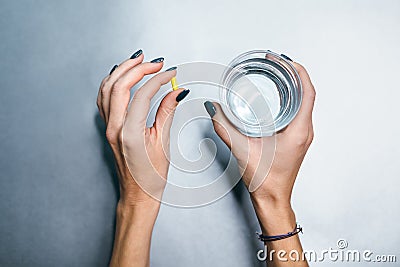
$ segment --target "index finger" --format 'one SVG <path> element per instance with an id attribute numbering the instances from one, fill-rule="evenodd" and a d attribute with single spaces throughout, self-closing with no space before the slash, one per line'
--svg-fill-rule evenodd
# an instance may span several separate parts
<path id="1" fill-rule="evenodd" d="M 120 129 L 122 126 L 125 114 L 129 103 L 130 95 L 130 89 L 137 83 L 146 75 L 158 72 L 162 68 L 162 64 L 158 63 L 142 63 L 129 70 L 121 77 L 114 83 L 111 93 L 110 102 L 110 109 L 109 122 L 107 127 L 111 129 L 116 130 Z"/>
<path id="2" fill-rule="evenodd" d="M 132 99 L 130 107 L 128 111 L 126 122 L 129 120 L 134 126 L 131 127 L 141 131 L 146 128 L 146 121 L 150 110 L 150 106 L 151 100 L 161 87 L 161 86 L 166 84 L 176 75 L 176 71 L 168 71 L 159 73 L 146 82 L 143 86 L 136 91 Z"/>

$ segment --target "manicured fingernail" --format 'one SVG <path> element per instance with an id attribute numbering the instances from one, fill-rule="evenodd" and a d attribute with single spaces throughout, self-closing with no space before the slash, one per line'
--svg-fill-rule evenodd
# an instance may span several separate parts
<path id="1" fill-rule="evenodd" d="M 207 101 L 203 103 L 205 104 L 204 105 L 207 112 L 210 116 L 212 118 L 216 113 L 216 109 L 214 105 L 211 103 L 213 102 Z"/>
<path id="2" fill-rule="evenodd" d="M 186 89 L 185 90 L 178 94 L 177 98 L 176 96 L 176 101 L 179 102 L 182 100 L 189 94 L 190 90 Z"/>
<path id="3" fill-rule="evenodd" d="M 109 74 L 111 75 L 115 70 L 118 66 L 119 65 L 114 65 Z"/>
<path id="4" fill-rule="evenodd" d="M 292 59 L 287 56 L 283 54 L 280 55 L 287 60 L 292 61 L 294 61 Z"/>
<path id="5" fill-rule="evenodd" d="M 134 59 L 140 56 L 140 55 L 144 52 L 140 49 L 134 53 L 130 58 L 130 59 Z"/>
<path id="6" fill-rule="evenodd" d="M 176 70 L 178 68 L 175 66 L 170 68 L 169 67 L 166 71 L 165 69 L 165 72 L 170 71 Z"/>
<path id="7" fill-rule="evenodd" d="M 158 58 L 157 58 L 150 61 L 150 63 L 160 63 L 164 61 L 164 58 L 162 57 Z"/>

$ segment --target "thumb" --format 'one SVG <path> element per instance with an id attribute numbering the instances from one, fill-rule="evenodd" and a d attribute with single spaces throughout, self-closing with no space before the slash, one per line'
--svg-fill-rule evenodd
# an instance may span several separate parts
<path id="1" fill-rule="evenodd" d="M 166 95 L 161 102 L 158 108 L 155 119 L 154 125 L 153 125 L 159 134 L 163 132 L 166 137 L 169 137 L 169 132 L 171 127 L 176 107 L 177 107 L 178 103 L 182 100 L 189 94 L 190 90 L 181 88 L 171 92 Z M 165 133 L 168 133 L 166 136 Z"/>
<path id="2" fill-rule="evenodd" d="M 206 110 L 212 119 L 214 129 L 217 134 L 229 148 L 232 151 L 232 147 L 236 147 L 233 144 L 243 141 L 247 138 L 242 134 L 232 125 L 223 112 L 220 105 L 214 102 L 206 101 L 204 104 Z"/>

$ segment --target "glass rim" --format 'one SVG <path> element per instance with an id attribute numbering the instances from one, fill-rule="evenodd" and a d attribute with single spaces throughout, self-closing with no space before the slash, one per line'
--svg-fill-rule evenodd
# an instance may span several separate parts
<path id="1" fill-rule="evenodd" d="M 268 50 L 252 50 L 241 53 L 230 62 L 223 75 L 221 83 L 224 89 L 220 91 L 220 98 L 223 104 L 222 108 L 225 114 L 234 126 L 243 133 L 249 136 L 258 137 L 271 135 L 285 128 L 297 115 L 301 107 L 303 91 L 302 84 L 298 73 L 292 62 L 278 54 Z M 231 76 L 240 76 L 245 77 L 247 74 L 243 70 L 250 66 L 254 68 L 254 64 L 259 60 L 261 65 L 264 64 L 269 69 L 263 69 L 266 73 L 273 74 L 284 86 L 279 89 L 284 89 L 287 97 L 284 108 L 280 107 L 279 113 L 275 116 L 272 116 L 272 123 L 265 125 L 260 124 L 256 127 L 252 127 L 248 124 L 243 127 L 245 123 L 229 108 L 228 94 L 232 93 L 231 88 L 235 81 Z M 282 99 L 282 94 L 278 89 L 278 94 Z M 247 66 L 246 60 L 249 62 Z M 271 57 L 267 58 L 268 54 Z"/>

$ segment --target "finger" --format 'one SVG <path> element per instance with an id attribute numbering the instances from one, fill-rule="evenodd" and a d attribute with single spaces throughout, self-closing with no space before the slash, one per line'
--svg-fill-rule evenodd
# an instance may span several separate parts
<path id="1" fill-rule="evenodd" d="M 119 65 L 115 65 L 118 67 L 112 69 L 109 76 L 110 78 L 110 82 L 112 83 L 118 80 L 123 75 L 128 71 L 139 64 L 143 62 L 144 56 L 142 50 L 138 50 L 138 51 L 134 53 L 131 57 L 123 62 L 118 66 Z"/>
<path id="2" fill-rule="evenodd" d="M 96 102 L 99 112 L 100 115 L 103 120 L 105 121 L 105 117 L 102 105 L 101 91 L 104 85 L 105 81 L 106 78 L 105 77 L 102 81 L 100 86 L 99 89 L 97 97 L 97 101 Z"/>
<path id="3" fill-rule="evenodd" d="M 110 108 L 109 117 L 108 128 L 114 132 L 118 132 L 118 130 L 122 127 L 124 118 L 126 113 L 130 98 L 130 89 L 137 83 L 146 75 L 158 72 L 162 67 L 163 64 L 159 63 L 142 63 L 129 70 L 119 79 L 115 82 L 111 90 L 110 99 Z"/>
<path id="4" fill-rule="evenodd" d="M 312 113 L 314 105 L 316 93 L 314 87 L 308 74 L 305 68 L 298 63 L 294 62 L 292 64 L 296 69 L 300 77 L 302 84 L 303 93 L 302 97 L 302 101 L 300 109 L 296 117 L 292 123 L 295 124 L 299 123 L 304 124 L 309 123 L 312 119 Z"/>
<path id="5" fill-rule="evenodd" d="M 283 54 L 279 56 L 290 62 L 294 67 L 298 73 L 301 81 L 303 90 L 301 107 L 296 117 L 291 124 L 293 125 L 299 123 L 304 124 L 312 119 L 312 113 L 314 105 L 316 92 L 309 76 L 305 68 L 300 64 L 295 62 L 287 56 Z M 275 54 L 267 54 L 266 57 L 267 59 L 276 60 L 282 60 Z"/>
<path id="6" fill-rule="evenodd" d="M 208 113 L 212 119 L 214 129 L 217 134 L 228 147 L 229 149 L 236 148 L 236 146 L 232 144 L 238 142 L 245 141 L 246 137 L 237 130 L 229 121 L 226 117 L 222 110 L 220 105 L 214 102 L 206 101 L 204 105 Z"/>
<path id="7" fill-rule="evenodd" d="M 178 103 L 182 100 L 189 94 L 190 90 L 181 88 L 180 89 L 170 92 L 164 97 L 159 106 L 156 114 L 154 126 L 159 134 L 163 129 L 168 131 L 171 127 L 172 122 L 174 113 Z"/>
<path id="8" fill-rule="evenodd" d="M 132 125 L 132 129 L 135 129 L 139 131 L 143 131 L 146 126 L 146 122 L 150 107 L 151 100 L 153 97 L 161 87 L 161 86 L 167 84 L 176 74 L 176 70 L 159 73 L 149 80 L 140 88 L 136 91 L 132 99 L 131 105 L 128 112 L 126 120 L 130 120 L 130 125 Z"/>
<path id="9" fill-rule="evenodd" d="M 170 131 L 174 116 L 176 108 L 179 102 L 183 100 L 190 92 L 188 89 L 179 88 L 178 90 L 170 92 L 164 97 L 159 106 L 156 114 L 155 121 L 153 125 L 158 138 L 161 138 L 163 145 L 170 143 L 168 142 L 170 135 Z"/>
<path id="10" fill-rule="evenodd" d="M 110 108 L 110 103 L 111 93 L 114 83 L 122 77 L 126 73 L 141 63 L 142 63 L 144 57 L 141 52 L 136 58 L 131 58 L 127 60 L 122 63 L 109 74 L 106 78 L 101 90 L 101 100 L 104 116 L 107 124 L 109 120 Z M 137 51 L 134 55 L 138 53 Z"/>

